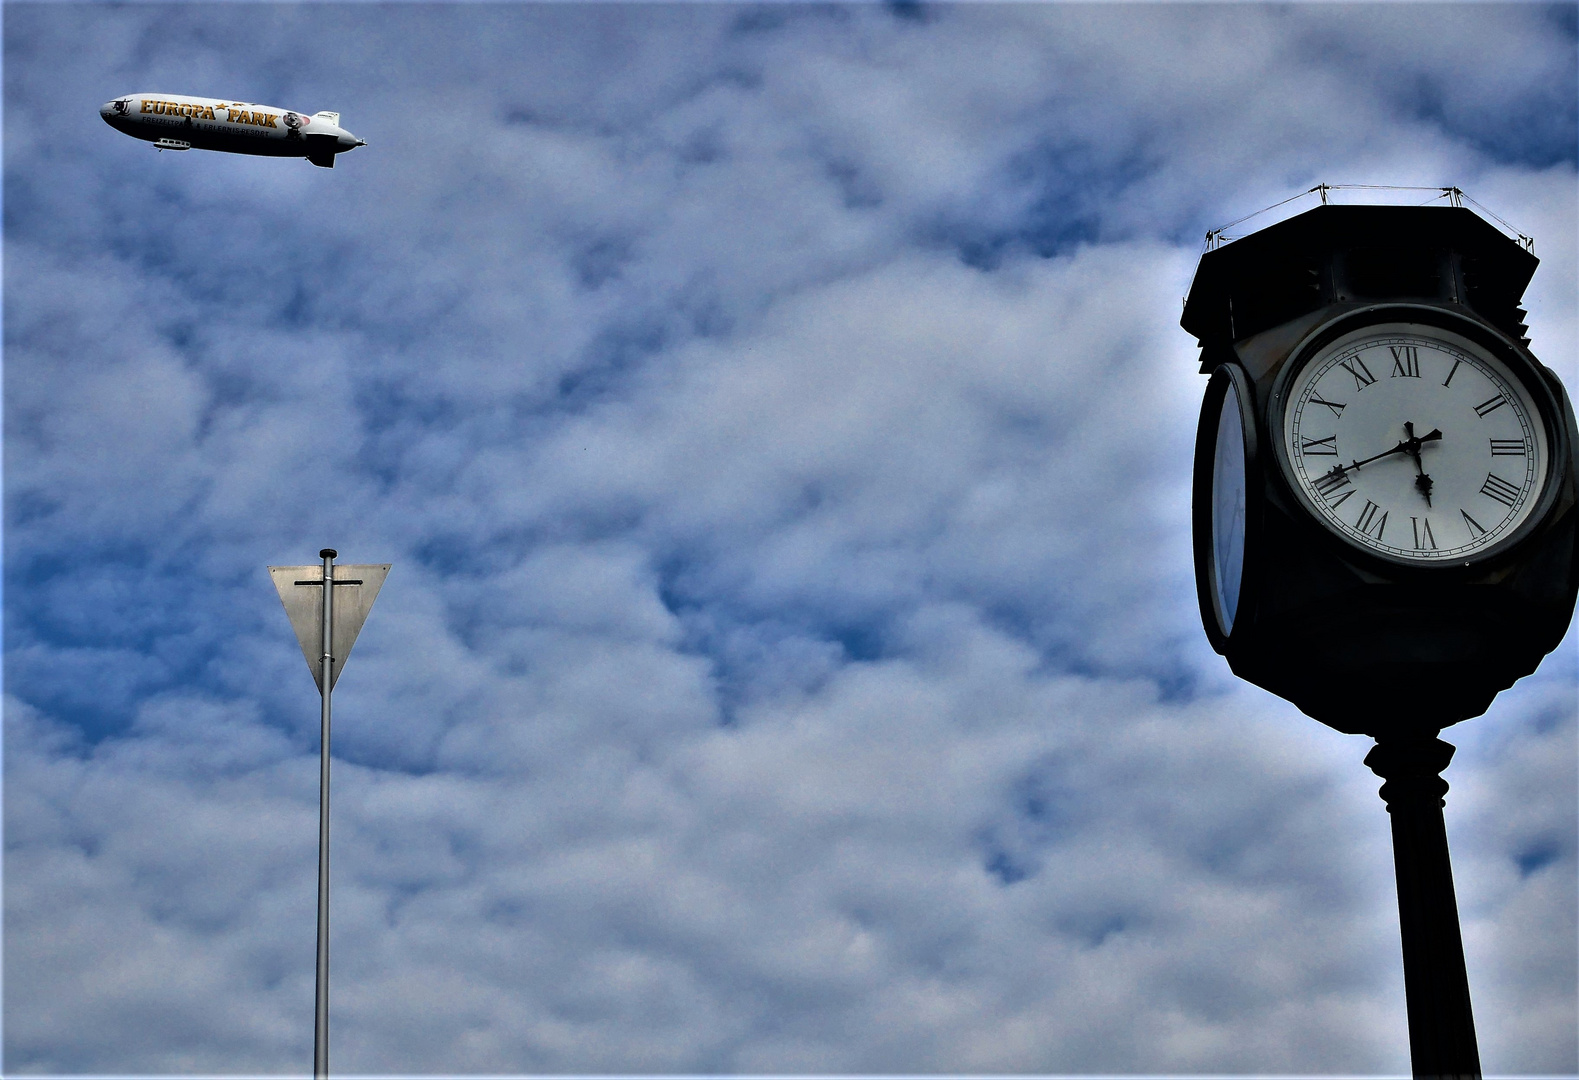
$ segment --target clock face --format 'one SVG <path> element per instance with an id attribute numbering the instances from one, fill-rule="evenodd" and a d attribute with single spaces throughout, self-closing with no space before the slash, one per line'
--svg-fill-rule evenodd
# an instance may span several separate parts
<path id="1" fill-rule="evenodd" d="M 1485 348 L 1447 331 L 1419 324 L 1374 324 L 1344 336 L 1317 351 L 1290 380 L 1285 397 L 1281 441 L 1299 494 L 1323 523 L 1349 542 L 1388 558 L 1424 565 L 1458 561 L 1487 552 L 1512 536 L 1539 502 L 1547 475 L 1548 445 L 1537 402 L 1508 367 Z"/>
<path id="2" fill-rule="evenodd" d="M 1232 631 L 1237 611 L 1243 574 L 1245 546 L 1247 481 L 1244 432 L 1238 390 L 1231 379 L 1227 384 L 1219 412 L 1213 463 L 1211 533 L 1213 602 L 1219 625 L 1225 636 Z"/>

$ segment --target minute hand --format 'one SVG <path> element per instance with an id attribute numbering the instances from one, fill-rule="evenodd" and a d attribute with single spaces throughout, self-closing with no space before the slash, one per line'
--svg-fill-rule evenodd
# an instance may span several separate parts
<path id="1" fill-rule="evenodd" d="M 1394 447 L 1381 453 L 1374 453 L 1370 456 L 1359 461 L 1351 461 L 1345 466 L 1338 466 L 1345 472 L 1365 466 L 1395 453 L 1406 453 L 1413 456 L 1420 452 L 1420 445 L 1424 442 L 1434 442 L 1442 436 L 1442 428 L 1433 428 L 1428 433 L 1415 439 L 1403 439 Z"/>
<path id="2" fill-rule="evenodd" d="M 1421 437 L 1402 440 L 1394 447 L 1365 459 L 1355 460 L 1346 466 L 1339 464 L 1328 472 L 1332 475 L 1342 475 L 1351 470 L 1358 470 L 1364 465 L 1394 454 L 1417 452 L 1420 445 L 1426 442 L 1439 440 L 1443 437 L 1440 429 L 1434 429 L 1429 433 Z"/>

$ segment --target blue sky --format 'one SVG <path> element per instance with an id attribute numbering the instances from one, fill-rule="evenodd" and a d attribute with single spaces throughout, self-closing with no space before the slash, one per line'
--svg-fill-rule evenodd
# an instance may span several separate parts
<path id="1" fill-rule="evenodd" d="M 1407 1072 L 1407 1046 L 1387 819 L 1360 739 L 1331 732 L 1229 674 L 1198 628 L 1188 549 L 1189 461 L 1202 380 L 1178 313 L 1206 230 L 1319 183 L 1457 184 L 1535 238 L 1542 265 L 1526 298 L 1534 351 L 1576 385 L 1576 19 L 1573 5 L 177 5 L 7 4 L 5 38 L 5 1066 L 9 1073 L 302 1072 L 311 1062 L 317 695 L 264 569 L 337 547 L 344 561 L 394 564 L 335 697 L 334 1069 L 348 1073 L 705 1072 Z M 1484 1063 L 1492 1073 L 1577 1071 L 1575 651 L 1571 640 L 1481 718 L 1455 728 L 1447 812 Z M 325 171 L 297 161 L 156 152 L 104 126 L 98 104 L 141 90 L 229 96 L 341 116 L 367 144 Z"/>

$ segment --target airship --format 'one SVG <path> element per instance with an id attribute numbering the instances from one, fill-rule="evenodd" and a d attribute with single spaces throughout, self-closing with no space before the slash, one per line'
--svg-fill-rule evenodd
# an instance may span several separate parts
<path id="1" fill-rule="evenodd" d="M 183 151 L 194 148 L 261 156 L 304 157 L 315 166 L 333 168 L 336 155 L 366 144 L 340 126 L 340 113 L 327 111 L 309 114 L 247 102 L 178 95 L 146 93 L 123 96 L 105 103 L 100 110 L 101 117 L 113 128 L 150 143 L 160 150 Z"/>

